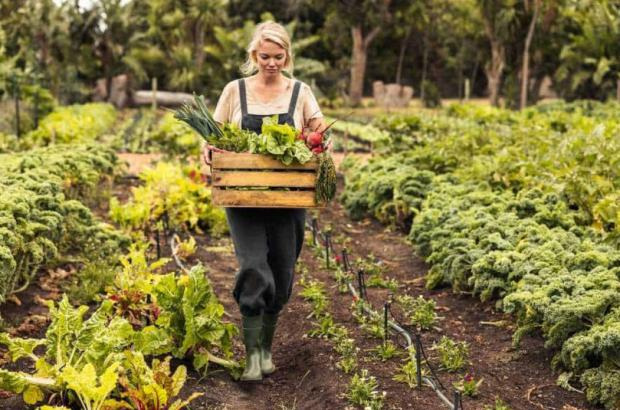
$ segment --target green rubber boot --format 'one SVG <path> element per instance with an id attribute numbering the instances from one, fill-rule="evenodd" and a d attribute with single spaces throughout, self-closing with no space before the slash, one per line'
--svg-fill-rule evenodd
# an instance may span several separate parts
<path id="1" fill-rule="evenodd" d="M 271 374 L 275 371 L 275 367 L 272 361 L 272 357 L 271 348 L 278 318 L 278 314 L 264 314 L 262 324 L 263 324 L 260 342 L 260 353 L 261 351 L 260 364 L 262 375 L 267 375 Z"/>
<path id="2" fill-rule="evenodd" d="M 260 338 L 262 326 L 262 320 L 261 316 L 242 316 L 242 325 L 243 339 L 246 351 L 246 365 L 243 373 L 240 379 L 242 381 L 258 381 L 262 380 L 261 365 L 261 359 Z"/>

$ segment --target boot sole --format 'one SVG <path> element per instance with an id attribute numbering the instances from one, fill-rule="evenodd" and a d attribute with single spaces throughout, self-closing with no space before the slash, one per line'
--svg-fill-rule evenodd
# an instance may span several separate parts
<path id="1" fill-rule="evenodd" d="M 240 378 L 240 381 L 245 382 L 258 382 L 263 380 L 262 377 L 258 377 L 260 378 Z"/>

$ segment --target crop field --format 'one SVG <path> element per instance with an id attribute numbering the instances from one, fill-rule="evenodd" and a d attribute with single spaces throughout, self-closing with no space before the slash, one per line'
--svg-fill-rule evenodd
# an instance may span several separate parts
<path id="1" fill-rule="evenodd" d="M 447 408 L 436 390 L 454 404 L 457 396 L 463 409 L 617 409 L 620 402 L 620 107 L 617 103 L 553 102 L 517 112 L 477 105 L 454 104 L 442 109 L 351 115 L 329 112 L 337 121 L 332 130 L 338 174 L 338 197 L 325 209 L 308 212 L 305 246 L 297 266 L 293 296 L 284 311 L 273 354 L 278 371 L 260 383 L 244 384 L 237 381 L 244 364 L 239 330 L 240 316 L 231 292 L 237 264 L 223 209 L 212 205 L 209 170 L 201 163 L 199 135 L 165 111 L 148 109 L 118 111 L 103 102 L 60 107 L 41 119 L 38 127 L 19 137 L 0 134 L 0 221 L 1 409 L 164 409 Z"/>
<path id="2" fill-rule="evenodd" d="M 620 0 L 183 0 L 0 0 L 0 410 L 620 410 Z"/>

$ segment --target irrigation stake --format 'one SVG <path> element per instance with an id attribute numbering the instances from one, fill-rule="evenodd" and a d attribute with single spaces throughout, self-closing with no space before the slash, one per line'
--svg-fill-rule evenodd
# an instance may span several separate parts
<path id="1" fill-rule="evenodd" d="M 418 333 L 415 333 L 415 350 L 416 368 L 416 372 L 417 386 L 420 390 L 422 386 L 422 370 L 421 349 L 422 351 L 420 336 Z"/>
<path id="2" fill-rule="evenodd" d="M 359 269 L 358 272 L 358 281 L 359 293 L 360 299 L 365 300 L 366 298 L 366 293 L 364 279 L 364 273 L 363 269 Z"/>
<path id="3" fill-rule="evenodd" d="M 390 303 L 389 299 L 385 301 L 384 306 L 384 347 L 387 347 L 388 336 L 389 332 L 388 319 L 388 312 Z"/>
<path id="4" fill-rule="evenodd" d="M 462 410 L 461 399 L 461 393 L 459 390 L 455 390 L 454 393 L 454 403 L 453 410 Z"/>
<path id="5" fill-rule="evenodd" d="M 343 248 L 342 251 L 342 261 L 345 271 L 349 272 L 351 269 L 351 268 L 348 256 L 348 252 L 346 248 Z"/>
<path id="6" fill-rule="evenodd" d="M 327 270 L 330 270 L 330 255 L 329 250 L 331 242 L 331 232 L 326 232 L 325 235 L 325 250 L 326 266 Z"/>

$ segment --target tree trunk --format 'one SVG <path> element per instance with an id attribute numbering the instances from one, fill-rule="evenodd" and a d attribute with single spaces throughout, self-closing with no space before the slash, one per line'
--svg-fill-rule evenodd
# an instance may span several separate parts
<path id="1" fill-rule="evenodd" d="M 379 32 L 381 27 L 376 27 L 364 38 L 361 25 L 353 26 L 352 28 L 353 47 L 351 61 L 351 78 L 349 94 L 350 105 L 357 105 L 361 102 L 363 94 L 363 89 L 367 58 L 367 50 L 369 45 Z"/>
<path id="2" fill-rule="evenodd" d="M 479 58 L 476 58 L 473 69 L 472 68 L 471 77 L 470 75 L 471 80 L 470 89 L 472 95 L 475 89 L 476 79 L 480 61 Z"/>
<path id="3" fill-rule="evenodd" d="M 401 83 L 402 69 L 403 64 L 404 60 L 404 56 L 411 32 L 411 28 L 410 27 L 407 31 L 406 35 L 401 44 L 399 57 L 395 82 L 399 84 Z"/>
<path id="4" fill-rule="evenodd" d="M 523 55 L 523 62 L 522 69 L 520 101 L 519 107 L 521 110 L 526 107 L 527 103 L 528 88 L 529 72 L 529 51 L 534 34 L 535 29 L 539 11 L 539 0 L 534 0 L 534 10 L 526 38 L 525 43 Z"/>
<path id="5" fill-rule="evenodd" d="M 617 100 L 620 101 L 620 78 L 618 79 L 617 80 Z"/>
<path id="6" fill-rule="evenodd" d="M 195 41 L 194 40 L 195 50 L 195 68 L 197 73 L 201 73 L 204 64 L 205 58 L 204 44 L 205 34 L 204 24 L 199 16 L 195 25 L 195 31 L 194 35 Z"/>
<path id="7" fill-rule="evenodd" d="M 426 34 L 426 30 L 423 39 L 423 61 L 422 74 L 420 84 L 420 97 L 423 101 L 425 97 L 425 91 L 424 83 L 426 82 L 428 62 L 428 43 Z"/>
<path id="8" fill-rule="evenodd" d="M 540 95 L 541 89 L 545 76 L 543 75 L 535 75 L 534 80 L 529 90 L 530 96 L 529 94 L 529 99 L 533 104 L 537 103 L 540 99 Z"/>
<path id="9" fill-rule="evenodd" d="M 505 63 L 505 49 L 498 40 L 494 39 L 491 42 L 491 61 L 487 63 L 487 65 L 485 69 L 488 81 L 489 98 L 492 105 L 495 106 L 499 106 L 499 94 L 501 79 Z"/>

